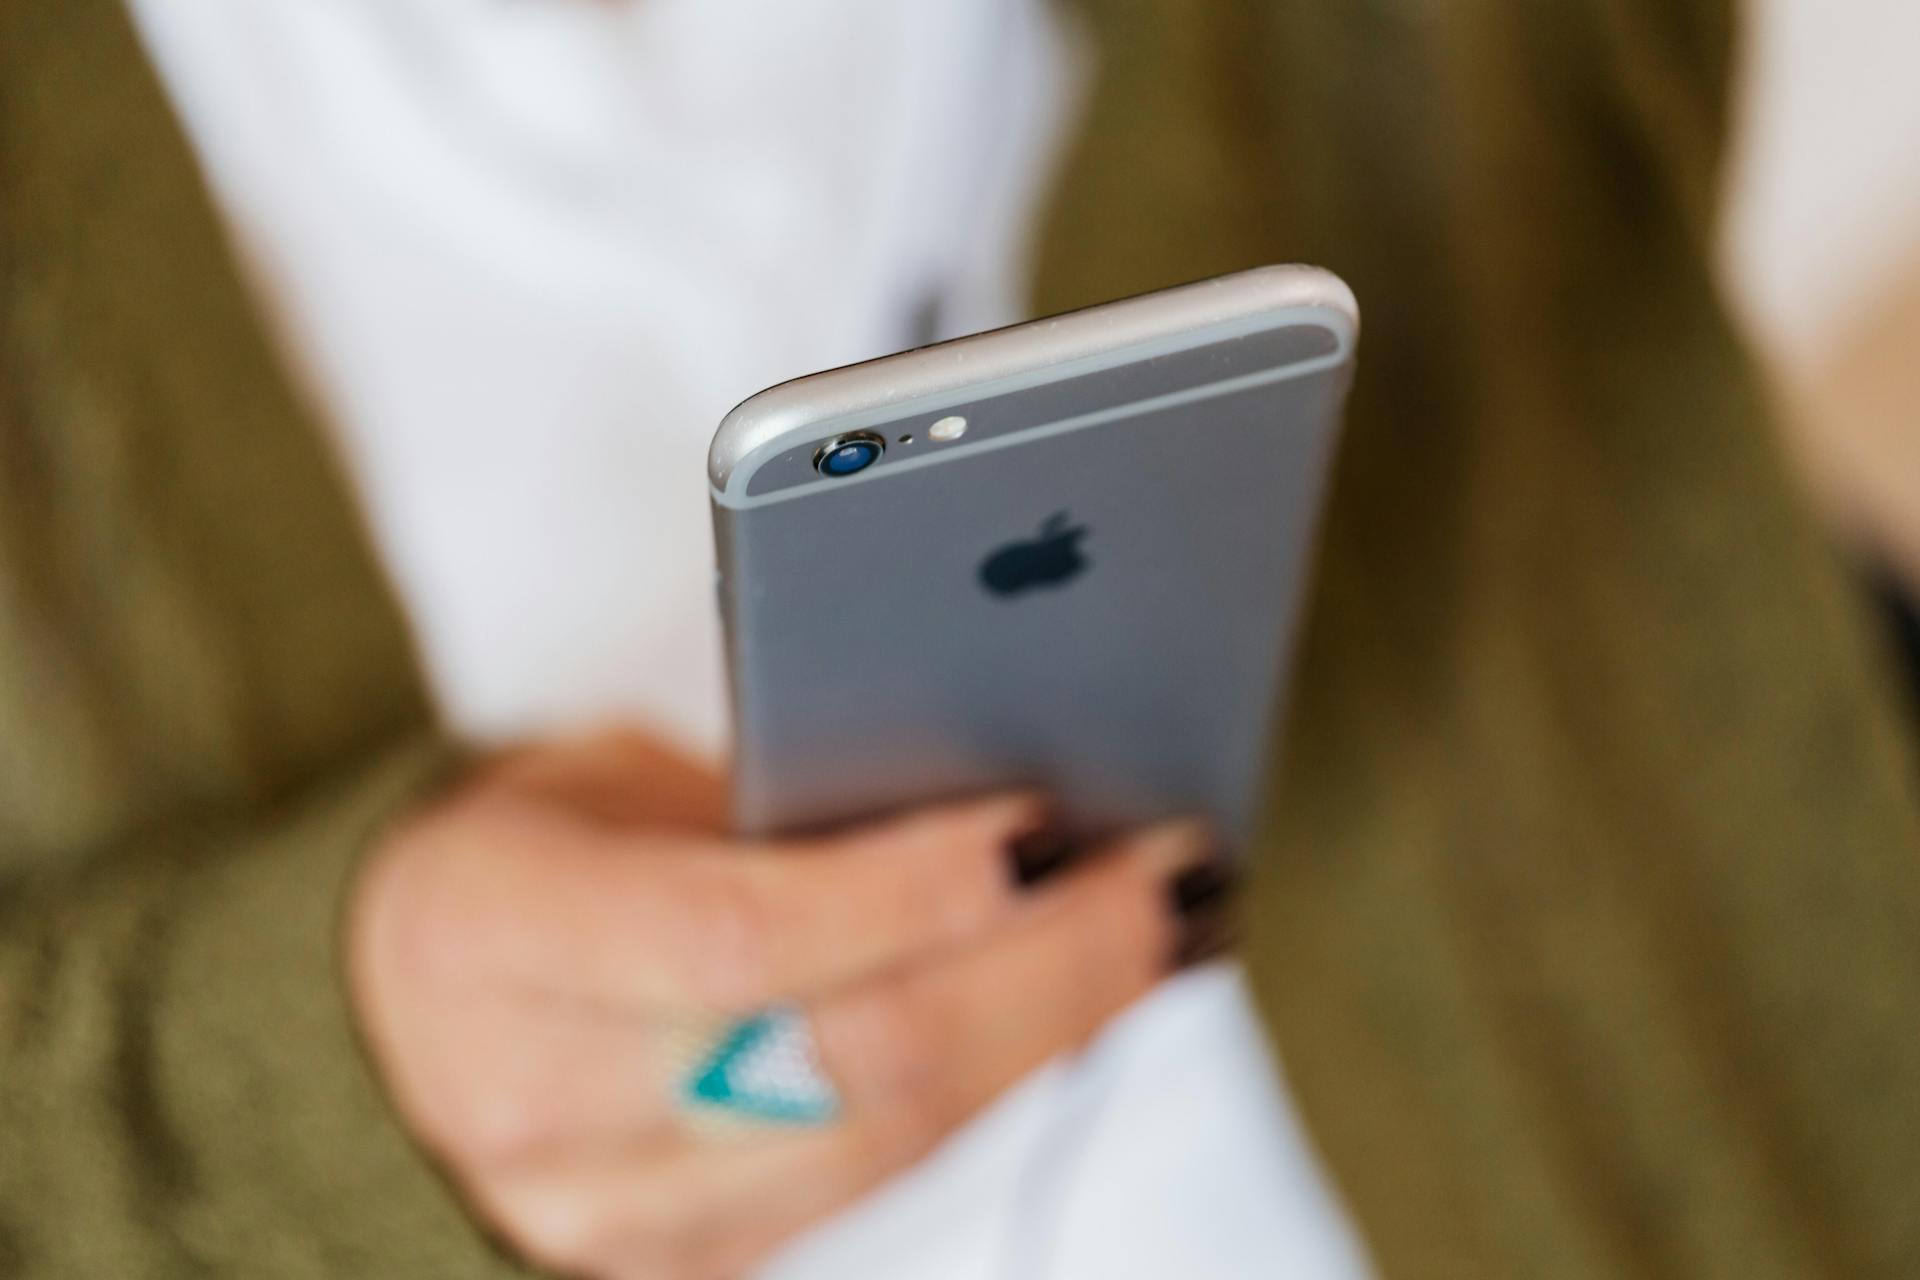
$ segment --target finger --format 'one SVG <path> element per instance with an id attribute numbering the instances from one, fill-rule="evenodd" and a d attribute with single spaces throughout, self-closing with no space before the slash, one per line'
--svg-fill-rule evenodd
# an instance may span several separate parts
<path id="1" fill-rule="evenodd" d="M 717 1276 L 741 1274 L 783 1242 L 927 1154 L 959 1125 L 1056 1053 L 1082 1043 L 1114 1013 L 1155 983 L 1181 948 L 1180 885 L 1190 884 L 1215 848 L 1204 826 L 1174 823 L 1131 838 L 1073 876 L 1015 924 L 943 961 L 869 984 L 814 1009 L 813 1020 L 823 1058 L 847 1102 L 843 1122 L 820 1130 L 759 1135 L 738 1143 L 686 1139 L 668 1147 L 588 1145 L 504 1170 L 487 1191 L 485 1206 L 535 1261 L 559 1270 L 591 1276 Z"/>
<path id="2" fill-rule="evenodd" d="M 1023 1076 L 1059 1052 L 1077 1045 L 1163 974 L 1182 934 L 1173 885 L 1188 883 L 1214 847 L 1204 826 L 1176 824 L 1141 833 L 1074 875 L 1000 934 L 922 970 L 892 975 L 820 1006 L 812 1015 L 823 1058 L 847 1101 L 843 1122 L 821 1130 L 758 1135 L 738 1143 L 685 1139 L 665 1145 L 588 1143 L 500 1170 L 481 1194 L 482 1206 L 537 1263 L 587 1276 L 714 1276 L 740 1274 L 798 1231 L 833 1212 L 931 1151 L 945 1136 Z"/>
<path id="3" fill-rule="evenodd" d="M 740 1013 L 775 1000 L 823 991 L 979 934 L 1010 915 L 1023 891 L 1021 879 L 1010 870 L 1010 850 L 1044 821 L 1043 800 L 1020 794 L 934 808 L 828 839 L 746 845 L 659 831 L 616 836 L 535 813 L 509 811 L 470 833 L 474 845 L 465 874 L 439 887 L 440 934 L 453 954 L 445 969 L 466 961 L 489 974 L 504 973 L 527 989 L 623 1011 Z"/>
<path id="4" fill-rule="evenodd" d="M 1010 871 L 1010 850 L 1044 823 L 1044 801 L 1034 794 L 1014 794 L 932 808 L 824 840 L 746 844 L 675 831 L 610 832 L 556 809 L 499 797 L 467 804 L 421 836 L 439 849 L 396 870 L 421 882 L 397 897 L 419 899 L 396 946 L 448 986 L 483 986 L 498 978 L 550 997 L 623 1011 L 739 1011 L 827 988 L 991 927 L 1020 897 L 1022 879 Z"/>
<path id="5" fill-rule="evenodd" d="M 1138 927 L 1142 904 L 1153 914 L 1168 876 L 1212 848 L 1203 827 L 1180 823 L 1098 852 L 1088 871 L 1064 883 L 1059 894 L 1006 934 L 1008 945 L 988 948 L 976 959 L 961 951 L 955 965 L 923 964 L 934 976 L 919 978 L 908 972 L 823 1005 L 820 1020 L 831 1038 L 840 1022 L 857 1021 L 870 1042 L 875 1016 L 891 1018 L 893 1038 L 914 1041 L 914 1048 L 863 1054 L 846 1073 L 862 1098 L 911 1090 L 919 1059 L 941 1060 L 957 1052 L 982 1057 L 992 1083 L 1084 1035 L 1152 978 L 1152 967 L 1126 961 L 1169 955 L 1163 922 L 1150 918 Z M 402 1070 L 393 1083 L 435 1149 L 467 1162 L 495 1164 L 557 1149 L 625 1148 L 677 1132 L 674 1111 L 679 1082 L 724 1031 L 724 1018 L 634 1014 L 531 996 L 522 991 L 475 990 L 456 1000 L 437 999 L 412 1013 L 414 1035 L 430 1037 L 439 1047 L 430 1076 Z M 1105 981 L 1064 983 L 1047 979 L 1077 940 L 1093 940 L 1111 950 L 1077 957 Z M 1063 1039 L 1034 1048 L 1022 1047 L 1036 1035 L 1010 1035 L 1004 1047 L 993 1038 L 1000 1029 L 1018 1031 L 1024 1022 Z M 932 1037 L 910 1035 L 920 1020 L 938 1024 Z"/>
<path id="6" fill-rule="evenodd" d="M 674 1067 L 655 1028 L 592 1010 L 511 996 L 479 995 L 474 998 L 432 1003 L 414 1013 L 414 1032 L 432 1045 L 432 1051 L 395 1065 L 389 1085 L 427 1147 L 462 1167 L 489 1167 L 530 1159 L 550 1151 L 617 1145 L 627 1148 L 676 1138 L 681 1130 L 675 1116 Z"/>
<path id="7" fill-rule="evenodd" d="M 1214 860 L 1213 836 L 1202 823 L 1165 824 L 1138 835 L 1077 871 L 1015 922 L 960 951 L 888 975 L 812 1007 L 813 1028 L 825 1068 L 842 1092 L 848 1114 L 856 1118 L 865 1110 L 916 1107 L 927 1113 L 923 1126 L 943 1131 L 1051 1057 L 1084 1043 L 1106 1020 L 1162 978 L 1182 949 L 1181 885 Z"/>
<path id="8" fill-rule="evenodd" d="M 621 1151 L 604 1147 L 527 1162 L 502 1170 L 470 1189 L 479 1209 L 529 1260 L 558 1273 L 588 1277 L 719 1277 L 741 1275 L 802 1229 L 844 1206 L 923 1155 L 933 1145 L 905 1124 L 770 1134 L 740 1143 L 683 1142 L 674 1148 Z"/>
<path id="9" fill-rule="evenodd" d="M 980 936 L 1008 919 L 1043 879 L 1029 855 L 1036 847 L 1057 860 L 1068 842 L 1052 826 L 1046 799 L 1035 792 L 1020 792 L 972 802 L 936 806 L 822 839 L 769 843 L 742 860 L 743 887 L 766 926 L 763 936 L 766 983 L 742 993 L 750 1003 L 823 992 Z"/>

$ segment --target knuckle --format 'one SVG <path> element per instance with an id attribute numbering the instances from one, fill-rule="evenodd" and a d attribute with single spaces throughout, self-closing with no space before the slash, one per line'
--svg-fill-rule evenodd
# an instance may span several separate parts
<path id="1" fill-rule="evenodd" d="M 871 919 L 885 922 L 889 935 L 933 940 L 967 937 L 982 931 L 1011 900 L 1010 881 L 1000 846 L 948 818 L 919 818 L 909 827 L 840 847 L 847 879 L 835 892 L 858 899 Z"/>
<path id="2" fill-rule="evenodd" d="M 704 887 L 688 905 L 689 930 L 685 940 L 686 953 L 681 966 L 684 988 L 698 1005 L 728 1011 L 743 1010 L 772 1001 L 780 995 L 768 944 L 772 920 L 765 899 L 743 880 L 723 877 Z"/>
<path id="3" fill-rule="evenodd" d="M 662 1272 L 663 1280 L 714 1280 L 718 1277 L 735 1277 L 755 1274 L 757 1267 L 786 1240 L 796 1233 L 793 1229 L 783 1231 L 755 1228 L 744 1231 L 708 1231 L 689 1243 L 670 1265 L 673 1269 Z"/>
<path id="4" fill-rule="evenodd" d="M 476 940 L 471 915 L 449 895 L 429 890 L 416 899 L 413 910 L 396 923 L 394 942 L 396 959 L 415 977 L 438 986 L 454 985 L 472 974 Z"/>
<path id="5" fill-rule="evenodd" d="M 631 1274 L 638 1280 L 711 1280 L 721 1273 L 707 1263 L 709 1252 L 707 1247 L 693 1243 L 684 1233 L 677 1232 L 670 1237 L 653 1239 L 635 1258 Z"/>
<path id="6" fill-rule="evenodd" d="M 1067 961 L 1074 970 L 1101 976 L 1100 987 L 1132 987 L 1151 980 L 1173 940 L 1173 925 L 1160 881 L 1144 875 L 1116 877 L 1076 920 Z"/>
<path id="7" fill-rule="evenodd" d="M 381 898 L 376 915 L 384 935 L 381 949 L 389 965 L 406 979 L 442 986 L 466 983 L 485 960 L 488 942 L 487 915 L 479 898 L 479 886 L 486 877 L 472 874 L 474 858 L 464 851 L 483 848 L 481 842 L 458 826 L 442 822 L 412 836 L 403 856 L 390 859 L 374 870 L 375 890 Z"/>
<path id="8" fill-rule="evenodd" d="M 493 1197 L 499 1227 L 518 1251 L 535 1264 L 549 1270 L 574 1274 L 601 1272 L 609 1254 L 607 1229 L 601 1209 L 593 1200 L 570 1187 L 527 1185 L 504 1190 Z"/>
<path id="9" fill-rule="evenodd" d="M 929 1075 L 936 1056 L 938 1031 L 913 981 L 895 980 L 852 1001 L 843 1009 L 834 1035 L 841 1051 L 850 1060 L 862 1063 L 864 1072 L 887 1090 L 910 1090 Z"/>
<path id="10" fill-rule="evenodd" d="M 900 917 L 914 922 L 929 937 L 964 937 L 980 929 L 1007 898 L 1007 876 L 1000 858 L 936 856 L 901 860 L 900 895 Z M 949 844 L 941 852 L 956 852 Z"/>
<path id="11" fill-rule="evenodd" d="M 487 1087 L 467 1087 L 456 1095 L 457 1100 L 445 1122 L 446 1142 L 461 1158 L 484 1163 L 505 1162 L 540 1146 L 548 1130 L 540 1107 L 535 1100 L 517 1091 Z"/>
<path id="12" fill-rule="evenodd" d="M 696 1229 L 683 1206 L 670 1211 L 654 1210 L 627 1224 L 622 1257 L 626 1265 L 625 1274 L 652 1280 L 710 1280 L 720 1273 L 709 1262 L 715 1251 L 710 1239 Z"/>
<path id="13" fill-rule="evenodd" d="M 945 1137 L 966 1120 L 970 1112 L 969 1102 L 952 1083 L 931 1076 L 920 1079 L 902 1093 L 895 1123 L 896 1131 L 892 1136 L 891 1164 L 902 1165 L 912 1163 L 927 1154 Z"/>

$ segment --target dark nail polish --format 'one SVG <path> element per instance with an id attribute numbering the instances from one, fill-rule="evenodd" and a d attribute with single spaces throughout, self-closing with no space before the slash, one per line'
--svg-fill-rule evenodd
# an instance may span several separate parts
<path id="1" fill-rule="evenodd" d="M 1232 946 L 1234 930 L 1229 908 L 1238 877 L 1225 861 L 1217 858 L 1188 869 L 1173 878 L 1168 885 L 1169 906 L 1181 923 L 1171 958 L 1172 968 L 1184 969 L 1218 957 Z"/>
<path id="2" fill-rule="evenodd" d="M 1206 862 L 1186 869 L 1173 878 L 1169 885 L 1169 896 L 1174 912 L 1186 920 L 1210 911 L 1229 897 L 1236 880 L 1233 870 L 1223 861 L 1217 857 Z"/>
<path id="3" fill-rule="evenodd" d="M 1024 834 L 1009 842 L 1007 856 L 1010 877 L 1015 886 L 1023 890 L 1032 888 L 1056 875 L 1072 862 L 1078 850 L 1076 844 L 1057 829 L 1045 827 Z"/>

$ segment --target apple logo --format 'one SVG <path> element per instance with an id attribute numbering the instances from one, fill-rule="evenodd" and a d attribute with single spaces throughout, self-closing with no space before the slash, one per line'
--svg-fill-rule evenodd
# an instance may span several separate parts
<path id="1" fill-rule="evenodd" d="M 1037 539 L 1010 543 L 996 550 L 981 564 L 979 578 L 989 592 L 1000 597 L 1013 597 L 1031 589 L 1060 586 L 1082 573 L 1090 564 L 1078 545 L 1088 532 L 1085 526 L 1070 527 L 1068 513 L 1060 510 L 1045 521 Z"/>

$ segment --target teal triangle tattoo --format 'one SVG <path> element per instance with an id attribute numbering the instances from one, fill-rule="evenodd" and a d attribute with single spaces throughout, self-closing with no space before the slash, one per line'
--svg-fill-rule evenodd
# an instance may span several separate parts
<path id="1" fill-rule="evenodd" d="M 796 1009 L 777 1007 L 742 1019 L 728 1030 L 709 1054 L 685 1077 L 681 1089 L 683 1102 L 694 1107 L 731 1111 L 751 1118 L 778 1123 L 817 1124 L 831 1120 L 838 1110 L 838 1098 L 820 1069 L 805 1016 Z"/>

